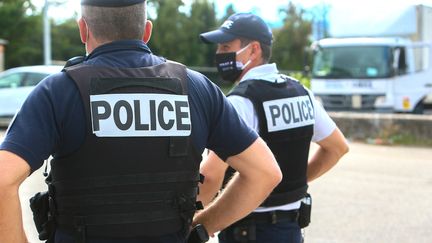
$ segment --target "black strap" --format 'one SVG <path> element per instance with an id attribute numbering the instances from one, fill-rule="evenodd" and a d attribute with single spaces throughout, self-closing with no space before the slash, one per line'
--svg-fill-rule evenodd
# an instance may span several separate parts
<path id="1" fill-rule="evenodd" d="M 200 181 L 198 181 L 202 184 L 203 184 L 205 180 L 205 176 L 202 174 L 200 174 Z"/>
<path id="2" fill-rule="evenodd" d="M 86 226 L 106 225 L 129 224 L 151 222 L 167 220 L 176 219 L 180 217 L 178 212 L 176 212 L 174 208 L 170 210 L 151 211 L 145 212 L 140 212 L 117 214 L 93 215 L 82 216 L 62 215 L 58 215 L 56 218 L 57 223 L 62 226 L 72 226 L 77 227 L 77 218 L 81 222 Z"/>
<path id="3" fill-rule="evenodd" d="M 62 208 L 72 207 L 76 207 L 78 204 L 83 207 L 92 206 L 98 206 L 121 205 L 127 207 L 128 204 L 157 204 L 173 205 L 175 202 L 177 197 L 176 192 L 146 192 L 142 193 L 131 193 L 105 194 L 85 195 L 63 196 L 57 196 L 55 200 Z M 190 189 L 186 192 L 182 192 L 182 196 L 189 198 L 196 198 L 198 188 L 196 187 Z"/>
<path id="4" fill-rule="evenodd" d="M 104 94 L 108 93 L 113 90 L 121 88 L 130 87 L 144 87 L 156 89 L 171 93 L 178 94 L 182 94 L 183 90 L 180 79 L 176 78 L 150 77 L 142 77 L 140 78 L 98 78 L 91 80 L 90 85 L 90 94 Z M 178 80 L 178 82 L 172 82 L 172 80 Z"/>
<path id="5" fill-rule="evenodd" d="M 170 137 L 169 156 L 172 157 L 183 157 L 188 155 L 189 151 L 190 141 L 190 137 Z"/>
<path id="6" fill-rule="evenodd" d="M 246 219 L 249 220 L 251 219 L 257 223 L 268 223 L 275 224 L 281 220 L 288 220 L 292 222 L 297 222 L 299 215 L 299 211 L 297 210 L 291 210 L 287 211 L 279 210 L 275 210 L 277 211 L 263 212 L 259 212 L 253 213 L 247 216 Z"/>
<path id="7" fill-rule="evenodd" d="M 66 186 L 69 190 L 74 189 L 99 188 L 115 186 L 140 185 L 146 184 L 167 183 L 190 182 L 196 182 L 200 181 L 200 176 L 198 172 L 192 172 L 189 171 L 185 172 L 176 172 L 154 173 L 148 173 L 128 175 L 122 175 L 88 178 L 79 180 L 67 181 L 54 181 L 50 183 L 58 190 L 62 190 Z"/>
<path id="8" fill-rule="evenodd" d="M 73 57 L 68 60 L 65 65 L 64 68 L 66 68 L 82 63 L 85 59 L 85 57 L 83 56 L 75 56 L 77 57 Z M 64 69 L 63 70 L 64 72 Z"/>
<path id="9" fill-rule="evenodd" d="M 275 224 L 282 220 L 287 220 L 291 222 L 297 222 L 298 220 L 299 214 L 299 210 L 287 210 L 289 211 L 281 210 L 274 210 L 276 211 L 262 212 L 254 212 L 245 217 L 232 225 L 233 227 L 235 226 L 248 224 L 252 223 L 256 223 Z"/>

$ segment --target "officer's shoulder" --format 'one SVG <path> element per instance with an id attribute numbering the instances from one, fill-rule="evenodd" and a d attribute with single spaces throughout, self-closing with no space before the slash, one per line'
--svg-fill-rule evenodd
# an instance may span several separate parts
<path id="1" fill-rule="evenodd" d="M 81 63 L 85 60 L 85 57 L 83 56 L 75 56 L 77 57 L 73 57 L 68 60 L 65 65 L 63 69 L 77 65 Z"/>
<path id="2" fill-rule="evenodd" d="M 285 81 L 295 82 L 301 84 L 300 81 L 295 78 L 294 77 L 283 74 L 281 74 L 280 77 L 282 79 Z"/>
<path id="3" fill-rule="evenodd" d="M 182 63 L 171 60 L 165 59 L 164 61 L 169 64 L 174 65 L 176 65 L 181 66 L 186 68 L 187 67 L 183 64 Z"/>

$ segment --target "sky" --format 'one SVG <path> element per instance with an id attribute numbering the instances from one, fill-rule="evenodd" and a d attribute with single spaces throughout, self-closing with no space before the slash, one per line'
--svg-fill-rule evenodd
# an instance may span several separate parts
<path id="1" fill-rule="evenodd" d="M 432 0 L 364 0 L 360 1 L 356 0 L 291 0 L 295 4 L 306 8 L 310 8 L 314 6 L 326 4 L 332 9 L 343 10 L 347 10 L 355 8 L 355 12 L 350 14 L 356 14 L 360 15 L 363 11 L 370 12 L 370 11 L 377 12 L 382 11 L 382 9 L 389 6 L 384 6 L 390 4 L 394 6 L 401 6 L 409 4 L 414 4 L 423 3 L 432 6 Z M 267 22 L 273 22 L 278 20 L 278 10 L 279 8 L 288 4 L 289 0 L 267 0 L 264 4 L 262 0 L 215 0 L 216 6 L 220 15 L 223 15 L 225 9 L 229 4 L 233 3 L 237 11 L 245 12 L 249 12 L 251 11 L 261 15 Z M 49 0 L 49 2 L 64 2 L 65 4 L 60 8 L 56 8 L 50 12 L 50 16 L 59 17 L 71 14 L 74 10 L 79 12 L 80 0 Z M 45 0 L 31 0 L 37 6 L 41 6 L 44 4 Z M 182 0 L 187 4 L 193 0 Z M 371 6 L 375 6 L 372 9 Z"/>
<path id="2" fill-rule="evenodd" d="M 371 22 L 380 20 L 379 18 L 383 16 L 388 15 L 408 5 L 421 4 L 432 6 L 432 0 L 364 0 L 360 1 L 356 0 L 291 0 L 295 5 L 302 7 L 310 12 L 311 18 L 319 13 L 318 18 L 323 16 L 323 10 L 327 10 L 326 15 L 331 24 L 336 25 L 341 28 L 346 29 L 344 24 L 352 22 L 360 22 L 364 20 L 371 20 Z M 252 12 L 258 14 L 270 25 L 275 26 L 281 23 L 281 17 L 277 11 L 282 7 L 287 6 L 289 0 L 268 0 L 264 1 L 260 0 L 215 0 L 216 9 L 218 13 L 218 17 L 222 17 L 225 12 L 225 8 L 232 3 L 238 12 Z M 63 18 L 66 16 L 73 16 L 74 11 L 80 11 L 80 0 L 48 0 L 51 2 L 65 2 L 61 7 L 51 7 L 49 14 L 53 19 Z M 37 6 L 43 6 L 45 0 L 31 0 Z M 193 0 L 182 0 L 187 6 Z M 364 29 L 370 26 L 364 25 Z"/>

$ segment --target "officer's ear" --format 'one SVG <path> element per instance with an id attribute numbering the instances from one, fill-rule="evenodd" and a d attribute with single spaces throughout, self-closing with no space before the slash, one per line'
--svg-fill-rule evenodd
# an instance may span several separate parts
<path id="1" fill-rule="evenodd" d="M 251 42 L 251 47 L 252 51 L 251 52 L 251 57 L 249 57 L 253 60 L 257 59 L 261 59 L 262 57 L 262 51 L 260 43 L 258 41 L 255 41 Z"/>
<path id="2" fill-rule="evenodd" d="M 80 35 L 81 40 L 84 45 L 88 40 L 88 27 L 84 19 L 84 18 L 81 17 L 78 21 L 78 24 Z"/>
<path id="3" fill-rule="evenodd" d="M 153 24 L 152 23 L 150 20 L 146 20 L 146 22 L 144 32 L 143 40 L 146 44 L 150 40 L 152 33 Z"/>

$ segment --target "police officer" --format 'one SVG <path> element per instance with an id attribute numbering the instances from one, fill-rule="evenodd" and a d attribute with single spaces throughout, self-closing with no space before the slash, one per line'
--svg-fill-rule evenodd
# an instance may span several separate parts
<path id="1" fill-rule="evenodd" d="M 35 195 L 31 202 L 40 239 L 56 242 L 106 243 L 110 242 L 133 243 L 142 242 L 183 243 L 192 225 L 201 225 L 211 235 L 246 215 L 262 202 L 281 179 L 281 172 L 269 148 L 236 114 L 235 110 L 216 86 L 200 73 L 194 72 L 181 65 L 153 55 L 146 44 L 150 38 L 153 24 L 146 20 L 146 0 L 82 0 L 82 16 L 79 20 L 80 35 L 88 54 L 84 59 L 71 59 L 64 70 L 43 80 L 28 97 L 11 125 L 0 148 L 0 242 L 20 243 L 27 242 L 22 223 L 18 189 L 27 176 L 42 166 L 44 160 L 53 155 L 50 174 L 47 178 L 48 191 Z M 204 210 L 193 220 L 194 211 L 200 207 L 196 203 L 201 155 L 206 146 L 241 173 L 213 207 Z M 249 203 L 243 204 L 243 197 L 249 197 Z M 253 181 L 258 176 L 263 180 Z"/>
<path id="2" fill-rule="evenodd" d="M 276 64 L 269 64 L 272 42 L 272 34 L 270 29 L 261 18 L 253 14 L 245 13 L 239 13 L 231 16 L 225 21 L 219 29 L 201 34 L 201 39 L 206 43 L 217 43 L 218 47 L 215 58 L 218 70 L 223 79 L 237 84 L 229 94 L 228 98 L 246 123 L 257 131 L 270 147 L 276 158 L 283 173 L 283 179 L 264 203 L 244 219 L 222 231 L 219 235 L 219 242 L 227 243 L 236 242 L 281 243 L 297 243 L 302 241 L 299 221 L 302 227 L 309 222 L 303 222 L 309 212 L 305 209 L 303 214 L 299 215 L 300 204 L 307 192 L 307 183 L 320 176 L 334 166 L 337 162 L 348 150 L 344 136 L 325 112 L 321 105 L 316 102 L 311 92 L 291 77 L 279 73 Z M 227 165 L 221 162 L 217 155 L 211 152 L 201 169 L 201 173 L 208 176 L 201 188 L 201 198 L 205 204 L 209 203 L 215 193 L 220 187 Z M 319 149 L 308 162 L 309 148 L 311 140 L 319 144 Z M 227 173 L 226 179 L 232 175 L 231 168 Z"/>

